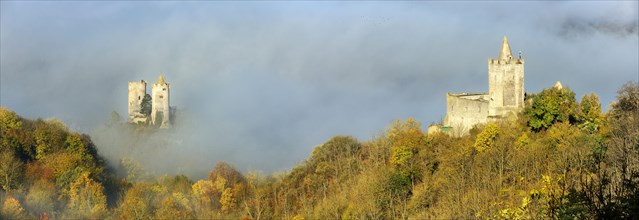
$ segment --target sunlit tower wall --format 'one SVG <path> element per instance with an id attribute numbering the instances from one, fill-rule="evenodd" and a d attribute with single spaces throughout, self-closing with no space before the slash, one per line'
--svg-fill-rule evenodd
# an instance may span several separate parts
<path id="1" fill-rule="evenodd" d="M 497 59 L 488 59 L 489 95 L 489 105 L 488 118 L 498 118 L 507 116 L 510 113 L 516 114 L 524 108 L 524 60 L 521 55 L 517 58 L 513 58 L 506 36 L 504 36 L 501 49 Z"/>
<path id="2" fill-rule="evenodd" d="M 169 91 L 170 87 L 168 83 L 165 82 L 163 75 L 160 75 L 158 81 L 152 85 L 152 102 L 151 123 L 162 128 L 166 128 L 170 127 L 170 118 Z"/>
<path id="3" fill-rule="evenodd" d="M 141 115 L 141 107 L 142 101 L 146 93 L 146 83 L 143 79 L 139 82 L 129 82 L 128 85 L 128 122 L 132 122 L 136 116 Z"/>

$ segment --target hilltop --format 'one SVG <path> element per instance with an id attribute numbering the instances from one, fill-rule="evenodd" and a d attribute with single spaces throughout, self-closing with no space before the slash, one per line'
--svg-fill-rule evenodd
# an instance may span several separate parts
<path id="1" fill-rule="evenodd" d="M 619 88 L 617 99 L 607 112 L 602 112 L 597 94 L 586 94 L 578 102 L 575 93 L 568 88 L 553 87 L 526 97 L 524 110 L 515 120 L 489 123 L 473 127 L 465 137 L 455 137 L 439 132 L 428 134 L 421 130 L 421 123 L 414 119 L 393 122 L 380 136 L 364 141 L 347 136 L 336 136 L 314 149 L 309 158 L 287 172 L 269 175 L 256 172 L 242 173 L 226 162 L 217 162 L 206 179 L 192 180 L 183 175 L 134 177 L 145 172 L 133 161 L 125 160 L 115 165 L 106 163 L 89 136 L 70 131 L 58 120 L 26 119 L 6 108 L 0 108 L 0 217 L 4 219 L 25 218 L 80 218 L 135 219 L 161 218 L 172 219 L 347 219 L 510 218 L 630 218 L 639 215 L 639 85 L 633 81 Z M 125 174 L 115 173 L 113 166 L 127 167 Z"/>

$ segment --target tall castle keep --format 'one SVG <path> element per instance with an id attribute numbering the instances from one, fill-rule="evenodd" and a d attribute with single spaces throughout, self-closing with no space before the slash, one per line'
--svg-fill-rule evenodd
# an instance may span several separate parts
<path id="1" fill-rule="evenodd" d="M 161 128 L 169 127 L 170 112 L 169 103 L 169 84 L 165 82 L 164 77 L 161 75 L 156 83 L 152 85 L 152 105 L 151 120 L 152 124 L 156 125 L 160 125 Z"/>
<path id="2" fill-rule="evenodd" d="M 451 93 L 446 94 L 447 108 L 447 112 L 444 122 L 444 129 L 451 129 L 459 134 L 466 134 L 475 125 L 497 120 L 506 117 L 510 115 L 514 116 L 524 108 L 524 60 L 521 55 L 517 58 L 513 58 L 506 36 L 504 36 L 503 42 L 497 59 L 488 59 L 488 75 L 489 89 L 488 93 L 459 93 L 455 94 Z"/>
<path id="3" fill-rule="evenodd" d="M 128 87 L 128 114 L 130 123 L 143 124 L 149 124 L 158 126 L 161 128 L 166 128 L 170 127 L 171 115 L 170 113 L 171 109 L 169 103 L 169 91 L 170 87 L 168 83 L 165 82 L 163 75 L 160 75 L 158 81 L 152 85 L 151 93 L 151 110 L 150 115 L 146 115 L 143 108 L 144 103 L 143 102 L 146 95 L 146 83 L 143 79 L 139 82 L 129 82 Z"/>

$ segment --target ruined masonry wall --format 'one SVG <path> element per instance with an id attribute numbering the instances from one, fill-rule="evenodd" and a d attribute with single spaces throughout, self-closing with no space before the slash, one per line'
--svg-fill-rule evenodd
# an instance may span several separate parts
<path id="1" fill-rule="evenodd" d="M 152 102 L 151 123 L 156 125 L 158 124 L 163 128 L 169 127 L 170 123 L 169 121 L 170 117 L 169 98 L 169 83 L 156 83 L 152 85 Z"/>
<path id="2" fill-rule="evenodd" d="M 489 105 L 488 107 L 488 101 L 484 99 L 487 95 L 465 96 L 460 96 L 448 93 L 446 97 L 447 105 L 447 115 L 443 126 L 452 127 L 459 130 L 459 132 L 466 133 L 475 125 L 488 122 L 487 121 Z"/>
<path id="3" fill-rule="evenodd" d="M 128 117 L 129 121 L 133 121 L 134 118 L 140 114 L 141 110 L 141 104 L 144 97 L 146 93 L 146 82 L 142 80 L 143 81 L 137 82 L 129 82 L 128 85 Z"/>

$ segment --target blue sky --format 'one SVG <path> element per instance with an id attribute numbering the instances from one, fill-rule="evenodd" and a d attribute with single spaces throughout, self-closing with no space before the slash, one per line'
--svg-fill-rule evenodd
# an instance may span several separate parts
<path id="1" fill-rule="evenodd" d="M 574 90 L 579 100 L 585 93 L 596 92 L 605 106 L 615 98 L 615 91 L 626 81 L 639 79 L 638 1 L 483 2 L 165 2 L 1 2 L 0 7 L 0 104 L 28 117 L 57 117 L 75 130 L 90 133 L 107 120 L 111 111 L 126 114 L 127 82 L 143 79 L 154 83 L 162 72 L 171 86 L 171 105 L 183 109 L 196 119 L 188 139 L 209 139 L 191 143 L 202 151 L 192 157 L 205 157 L 209 160 L 225 159 L 244 169 L 261 169 L 269 172 L 288 168 L 307 157 L 313 147 L 336 135 L 352 135 L 362 140 L 371 139 L 396 119 L 416 118 L 426 126 L 432 122 L 439 122 L 445 115 L 445 92 L 487 92 L 487 59 L 497 56 L 503 36 L 507 35 L 514 54 L 521 50 L 525 59 L 525 91 L 538 92 L 558 81 Z"/>

